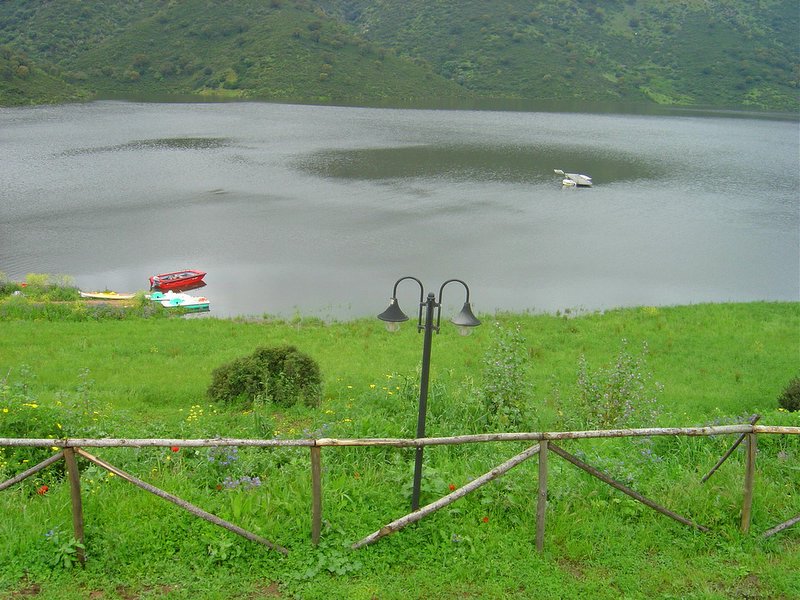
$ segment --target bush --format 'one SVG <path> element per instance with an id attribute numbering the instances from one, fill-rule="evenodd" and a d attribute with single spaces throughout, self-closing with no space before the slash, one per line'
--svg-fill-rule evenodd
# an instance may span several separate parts
<path id="1" fill-rule="evenodd" d="M 309 356 L 297 350 L 294 346 L 286 345 L 275 347 L 259 347 L 251 355 L 239 358 L 214 370 L 211 384 L 208 389 L 208 397 L 214 401 L 229 402 L 240 401 L 249 404 L 260 397 L 279 406 L 288 407 L 298 403 L 308 406 L 318 406 L 321 399 L 321 376 L 318 364 Z"/>
<path id="2" fill-rule="evenodd" d="M 499 323 L 495 323 L 494 338 L 484 357 L 483 382 L 479 392 L 489 424 L 504 427 L 517 427 L 522 424 L 527 403 L 532 393 L 532 385 L 528 378 L 528 359 L 525 339 L 520 332 L 519 324 L 513 329 L 506 329 Z"/>
<path id="3" fill-rule="evenodd" d="M 778 399 L 779 406 L 788 411 L 800 411 L 800 376 L 791 380 Z"/>

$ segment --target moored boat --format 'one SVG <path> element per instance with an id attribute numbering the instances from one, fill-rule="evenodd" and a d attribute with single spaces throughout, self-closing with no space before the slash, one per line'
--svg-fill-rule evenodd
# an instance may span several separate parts
<path id="1" fill-rule="evenodd" d="M 166 290 L 178 288 L 186 288 L 194 286 L 201 283 L 207 272 L 192 269 L 180 271 L 170 272 L 151 276 L 149 279 L 151 289 L 157 289 Z"/>
<path id="2" fill-rule="evenodd" d="M 134 298 L 136 294 L 130 293 L 119 293 L 114 291 L 94 292 L 87 292 L 79 291 L 80 297 L 88 299 L 113 300 L 129 300 Z"/>
<path id="3" fill-rule="evenodd" d="M 584 174 L 566 173 L 562 170 L 558 169 L 554 169 L 555 174 L 563 177 L 562 184 L 565 187 L 592 187 L 592 178 L 589 176 Z"/>
<path id="4" fill-rule="evenodd" d="M 194 296 L 180 292 L 175 292 L 170 290 L 165 293 L 159 292 L 155 292 L 149 295 L 150 299 L 159 303 L 166 308 L 180 308 L 194 312 L 210 311 L 210 302 L 206 297 L 200 296 Z"/>

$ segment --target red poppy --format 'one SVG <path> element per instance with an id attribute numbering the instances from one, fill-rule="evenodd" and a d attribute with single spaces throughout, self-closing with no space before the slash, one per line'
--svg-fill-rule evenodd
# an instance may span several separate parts
<path id="1" fill-rule="evenodd" d="M 42 495 L 46 494 L 48 492 L 49 488 L 47 485 L 41 485 L 37 490 L 37 494 Z"/>
<path id="2" fill-rule="evenodd" d="M 451 491 L 455 491 L 456 487 L 453 483 L 449 484 L 449 490 Z"/>
<path id="3" fill-rule="evenodd" d="M 489 522 L 489 518 L 488 516 L 484 516 L 482 519 L 483 524 L 484 523 L 488 523 Z"/>
<path id="4" fill-rule="evenodd" d="M 181 449 L 177 446 L 172 446 L 171 449 L 171 451 L 175 453 L 179 451 Z"/>

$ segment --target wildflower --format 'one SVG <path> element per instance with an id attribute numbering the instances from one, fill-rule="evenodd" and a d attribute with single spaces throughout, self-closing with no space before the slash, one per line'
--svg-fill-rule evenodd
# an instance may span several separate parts
<path id="1" fill-rule="evenodd" d="M 9 411 L 9 409 L 4 407 L 2 412 L 4 413 L 8 413 Z"/>
<path id="2" fill-rule="evenodd" d="M 370 389 L 374 389 L 376 388 L 376 384 L 371 384 L 369 385 Z"/>
<path id="3" fill-rule="evenodd" d="M 489 518 L 488 516 L 484 516 L 482 519 L 483 524 L 484 523 L 488 523 L 489 522 Z"/>
<path id="4" fill-rule="evenodd" d="M 173 446 L 170 448 L 173 453 L 175 453 L 179 452 L 180 448 L 177 446 Z"/>
<path id="5" fill-rule="evenodd" d="M 449 490 L 452 491 L 450 492 L 455 491 L 456 487 L 452 482 L 450 485 L 449 483 Z"/>
<path id="6" fill-rule="evenodd" d="M 37 490 L 37 494 L 40 495 L 44 495 L 49 491 L 49 487 L 46 485 L 41 485 Z"/>

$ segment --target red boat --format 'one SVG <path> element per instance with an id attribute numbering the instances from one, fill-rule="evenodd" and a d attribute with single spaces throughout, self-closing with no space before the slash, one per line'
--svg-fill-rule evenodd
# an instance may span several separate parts
<path id="1" fill-rule="evenodd" d="M 195 287 L 201 287 L 197 284 L 203 284 L 202 281 L 207 272 L 196 270 L 184 270 L 154 275 L 149 278 L 151 289 L 160 289 L 162 290 L 169 289 Z"/>

